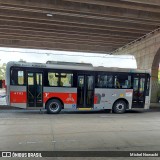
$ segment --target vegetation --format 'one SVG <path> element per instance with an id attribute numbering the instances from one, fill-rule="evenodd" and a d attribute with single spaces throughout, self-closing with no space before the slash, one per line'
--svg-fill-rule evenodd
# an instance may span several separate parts
<path id="1" fill-rule="evenodd" d="M 160 70 L 159 68 L 158 75 L 158 80 L 160 84 Z"/>
<path id="2" fill-rule="evenodd" d="M 1 66 L 0 64 L 0 80 L 4 80 L 5 78 L 6 66 L 6 64 L 4 62 Z"/>

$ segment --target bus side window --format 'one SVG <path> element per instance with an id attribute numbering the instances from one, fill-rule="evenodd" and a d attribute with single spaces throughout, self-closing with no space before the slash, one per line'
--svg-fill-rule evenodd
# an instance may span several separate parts
<path id="1" fill-rule="evenodd" d="M 103 79 L 101 75 L 98 75 L 97 86 L 98 87 L 102 88 L 103 86 Z"/>
<path id="2" fill-rule="evenodd" d="M 60 73 L 48 72 L 48 78 L 49 86 L 58 86 L 63 87 L 61 86 L 68 87 L 72 87 L 73 85 L 73 74 L 71 73 Z M 47 84 L 47 81 L 46 82 Z"/>
<path id="3" fill-rule="evenodd" d="M 61 73 L 60 76 L 60 86 L 68 87 L 72 87 L 73 85 L 73 74 L 71 73 Z"/>
<path id="4" fill-rule="evenodd" d="M 115 80 L 114 84 L 115 88 L 123 88 L 127 89 L 131 88 L 131 76 L 126 74 L 120 74 L 116 76 L 115 75 Z"/>
<path id="5" fill-rule="evenodd" d="M 97 78 L 96 82 L 96 86 L 100 88 L 112 88 L 113 86 L 113 76 L 111 75 L 104 74 L 106 75 L 98 75 Z"/>
<path id="6" fill-rule="evenodd" d="M 24 85 L 24 71 L 22 70 L 15 69 L 11 69 L 11 85 Z"/>
<path id="7" fill-rule="evenodd" d="M 24 71 L 18 71 L 18 85 L 24 85 Z"/>
<path id="8" fill-rule="evenodd" d="M 109 75 L 107 81 L 108 88 L 112 88 L 113 86 L 113 76 L 111 75 Z"/>
<path id="9" fill-rule="evenodd" d="M 17 77 L 16 75 L 17 75 L 16 71 L 17 72 L 15 69 L 11 69 L 11 85 L 16 85 L 16 81 Z"/>
<path id="10" fill-rule="evenodd" d="M 60 85 L 62 88 L 63 84 L 63 83 L 60 79 Z"/>
<path id="11" fill-rule="evenodd" d="M 120 88 L 121 86 L 120 87 L 120 82 L 117 76 L 115 76 L 114 85 L 115 88 Z"/>
<path id="12" fill-rule="evenodd" d="M 49 81 L 49 86 L 58 86 L 58 82 L 59 78 L 57 77 L 56 73 L 50 72 L 48 72 L 48 80 L 47 84 Z"/>

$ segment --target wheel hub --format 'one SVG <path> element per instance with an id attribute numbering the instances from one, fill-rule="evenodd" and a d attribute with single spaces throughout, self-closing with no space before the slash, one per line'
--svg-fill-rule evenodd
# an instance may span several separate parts
<path id="1" fill-rule="evenodd" d="M 51 110 L 54 112 L 58 110 L 59 106 L 57 103 L 53 102 L 54 103 L 51 103 L 49 107 L 50 107 L 50 111 Z"/>
<path id="2" fill-rule="evenodd" d="M 122 104 L 117 104 L 117 108 L 116 106 L 117 110 L 119 110 L 120 111 L 124 109 L 124 105 Z"/>

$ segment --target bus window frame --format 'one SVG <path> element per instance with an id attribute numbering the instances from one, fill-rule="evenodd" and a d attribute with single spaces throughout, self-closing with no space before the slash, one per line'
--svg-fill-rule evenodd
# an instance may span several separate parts
<path id="1" fill-rule="evenodd" d="M 26 86 L 27 85 L 26 76 L 26 68 L 25 67 L 21 67 L 14 66 L 10 67 L 10 85 L 13 86 Z M 25 84 L 18 84 L 18 71 L 23 71 L 24 83 Z M 12 77 L 12 74 L 11 73 L 12 69 L 16 70 L 17 72 L 17 84 L 13 84 L 12 79 L 13 81 Z"/>
<path id="2" fill-rule="evenodd" d="M 101 71 L 103 72 L 99 72 L 97 73 L 96 71 L 95 80 L 95 88 L 111 89 L 132 89 L 133 88 L 132 85 L 133 87 L 132 81 L 133 83 L 132 79 L 133 77 L 131 73 L 127 72 L 117 72 L 119 73 L 113 72 L 107 72 Z M 124 88 L 116 88 L 114 83 L 115 81 L 115 77 L 117 76 L 124 75 L 122 74 L 129 76 L 131 76 L 131 83 L 130 87 Z M 99 75 L 103 75 L 112 76 L 112 87 L 102 87 L 98 86 L 98 77 Z"/>
<path id="3" fill-rule="evenodd" d="M 95 78 L 95 88 L 99 88 L 110 89 L 114 89 L 114 77 L 113 72 L 111 73 L 112 72 L 107 72 L 101 71 L 103 72 L 99 72 L 97 73 L 96 71 Z M 112 76 L 112 87 L 102 87 L 98 86 L 98 78 L 99 74 L 101 76 L 106 76 L 104 75 L 111 76 Z"/>
<path id="4" fill-rule="evenodd" d="M 78 86 L 74 85 L 77 83 L 74 83 L 74 77 L 78 75 L 75 75 L 75 71 L 71 70 L 66 70 L 68 71 L 61 69 L 51 69 L 45 68 L 45 70 L 44 71 L 46 76 L 44 76 L 44 81 L 46 81 L 45 77 L 46 78 L 47 76 L 47 81 L 48 80 L 48 73 L 56 73 L 54 74 L 58 73 L 58 76 L 56 75 L 58 78 L 58 85 L 56 86 L 52 86 L 44 84 L 44 87 L 61 87 L 70 88 L 74 88 Z M 66 77 L 65 75 L 66 78 L 67 74 L 72 74 L 73 75 L 72 78 L 73 79 L 72 82 L 71 86 L 61 86 L 60 83 L 60 77 L 64 78 L 63 77 L 65 76 L 60 76 L 61 73 L 66 73 Z"/>
<path id="5" fill-rule="evenodd" d="M 115 85 L 115 83 L 114 83 L 114 87 L 113 85 L 114 89 L 133 89 L 133 83 L 132 85 L 133 81 L 132 78 L 133 80 L 133 75 L 131 73 L 127 72 L 117 72 L 119 73 L 114 73 L 114 79 L 113 77 L 114 81 L 113 82 L 115 82 L 115 79 L 116 75 L 117 76 L 119 80 L 119 76 L 120 77 L 123 75 L 131 76 L 131 82 L 129 83 L 131 83 L 130 87 L 124 88 L 122 88 L 121 84 L 119 81 L 120 85 L 120 88 L 116 88 Z"/>

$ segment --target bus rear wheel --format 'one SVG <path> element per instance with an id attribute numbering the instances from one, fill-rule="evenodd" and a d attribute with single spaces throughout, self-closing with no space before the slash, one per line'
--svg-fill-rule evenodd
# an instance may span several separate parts
<path id="1" fill-rule="evenodd" d="M 46 107 L 48 115 L 49 114 L 56 114 L 60 112 L 62 108 L 62 105 L 60 101 L 56 99 L 53 99 L 48 101 Z"/>
<path id="2" fill-rule="evenodd" d="M 125 112 L 126 110 L 127 105 L 125 101 L 121 100 L 119 100 L 115 102 L 113 106 L 112 112 L 114 113 L 121 114 Z"/>

